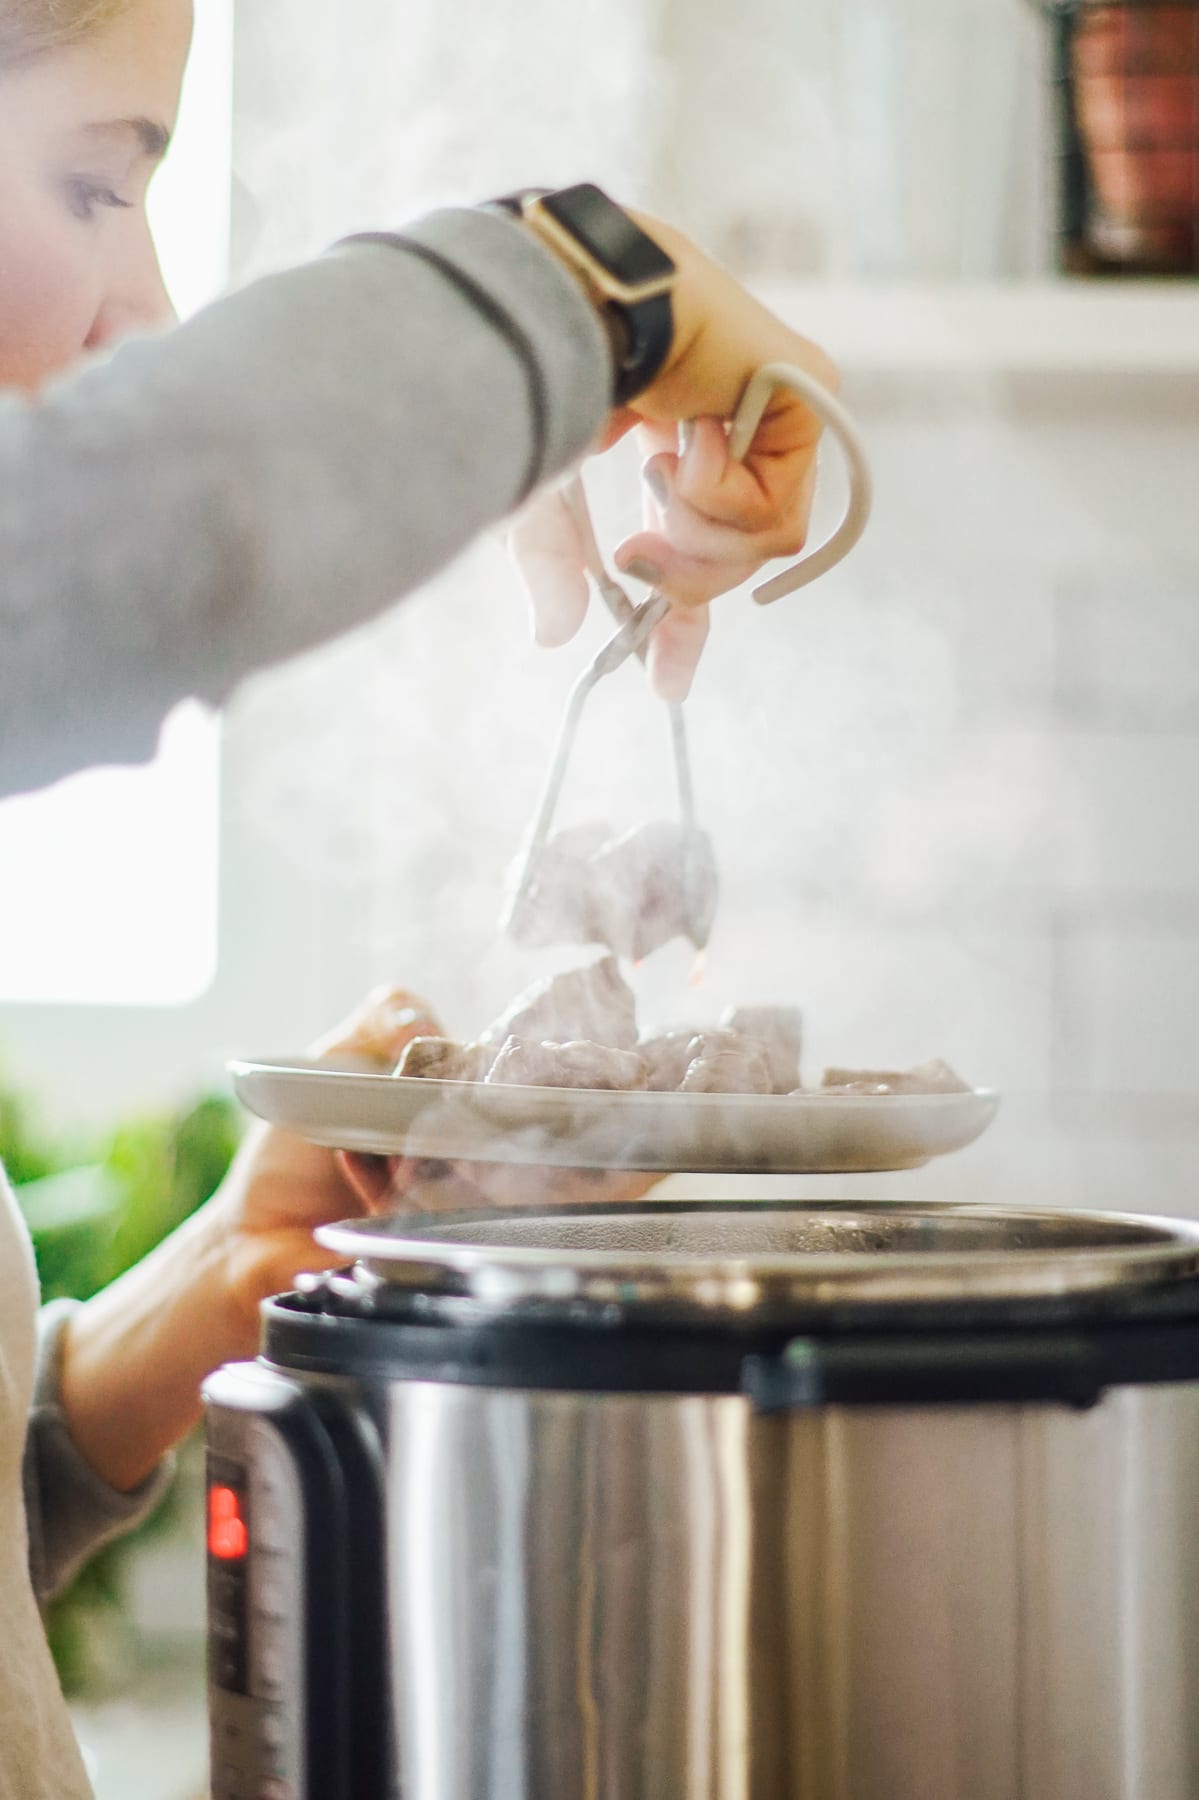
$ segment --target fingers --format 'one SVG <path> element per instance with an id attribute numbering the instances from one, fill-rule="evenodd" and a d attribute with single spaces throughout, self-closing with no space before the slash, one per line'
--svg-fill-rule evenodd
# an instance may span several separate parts
<path id="1" fill-rule="evenodd" d="M 347 1180 L 370 1213 L 528 1210 L 533 1208 L 627 1203 L 642 1196 L 661 1178 L 657 1175 L 605 1170 L 585 1170 L 480 1162 L 450 1162 L 414 1157 L 385 1158 L 346 1153 L 343 1163 Z"/>
<path id="2" fill-rule="evenodd" d="M 420 1157 L 367 1155 L 361 1153 L 339 1152 L 336 1156 L 343 1175 L 365 1213 L 375 1216 L 409 1213 L 477 1210 L 488 1203 L 486 1196 L 469 1180 L 470 1165 Z"/>
<path id="3" fill-rule="evenodd" d="M 698 517 L 683 521 L 680 509 L 674 509 L 673 528 L 680 534 L 673 539 L 665 532 L 641 532 L 623 542 L 616 555 L 623 572 L 636 576 L 642 571 L 655 570 L 653 584 L 680 607 L 705 607 L 712 600 L 749 580 L 763 563 L 779 552 L 756 553 L 743 536 L 724 527 L 711 526 Z"/>
<path id="4" fill-rule="evenodd" d="M 588 592 L 583 553 L 576 527 L 558 489 L 548 491 L 535 498 L 518 514 L 507 534 L 507 545 L 529 597 L 533 636 L 539 645 L 556 648 L 570 640 L 580 627 L 587 609 Z"/>
<path id="5" fill-rule="evenodd" d="M 712 599 L 752 579 L 765 562 L 798 555 L 805 543 L 815 478 L 819 426 L 807 409 L 784 398 L 766 412 L 743 462 L 730 457 L 725 426 L 718 418 L 700 418 L 686 428 L 680 455 L 673 421 L 647 421 L 637 428 L 639 439 L 649 454 L 643 467 L 645 529 L 626 539 L 616 550 L 617 569 L 666 593 L 676 608 L 656 634 L 649 655 L 650 678 L 661 698 L 681 701 L 689 691 L 708 625 L 686 617 L 686 609 L 704 608 Z M 536 642 L 549 646 L 562 645 L 577 633 L 588 604 L 587 547 L 560 490 L 552 490 L 523 509 L 508 535 L 508 544 L 529 595 Z"/>
<path id="6" fill-rule="evenodd" d="M 675 261 L 674 338 L 670 354 L 654 379 L 627 407 L 611 413 L 599 447 L 604 450 L 634 428 L 651 451 L 644 471 L 653 497 L 643 531 L 622 543 L 615 558 L 622 571 L 665 593 L 677 606 L 652 647 L 651 662 L 658 691 L 678 699 L 688 688 L 703 635 L 681 623 L 681 608 L 697 608 L 754 577 L 764 563 L 801 554 L 808 529 L 821 420 L 789 386 L 774 391 L 741 461 L 730 457 L 728 433 L 755 373 L 768 364 L 790 364 L 833 392 L 837 370 L 820 347 L 796 333 L 671 226 L 647 217 L 639 221 Z M 586 608 L 585 561 L 556 497 L 556 519 L 540 508 L 514 534 L 516 552 L 534 598 L 538 641 L 559 644 L 574 634 Z M 674 438 L 680 426 L 686 435 L 681 454 Z"/>
<path id="7" fill-rule="evenodd" d="M 600 1191 L 596 1204 L 613 1205 L 629 1204 L 642 1197 L 661 1181 L 661 1175 L 638 1172 L 616 1171 L 604 1171 L 601 1176 Z"/>
<path id="8" fill-rule="evenodd" d="M 441 1161 L 412 1157 L 388 1157 L 338 1151 L 336 1161 L 351 1192 L 365 1213 L 376 1216 L 404 1212 L 455 1212 L 487 1210 L 527 1210 L 541 1206 L 620 1205 L 641 1198 L 661 1177 L 637 1172 L 548 1168 L 517 1165 Z"/>
<path id="9" fill-rule="evenodd" d="M 382 1068 L 392 1068 L 407 1044 L 416 1036 L 443 1035 L 435 1014 L 427 1002 L 404 988 L 380 986 L 346 1020 L 312 1047 L 312 1057 L 322 1060 L 356 1060 Z"/>
<path id="10" fill-rule="evenodd" d="M 709 631 L 709 614 L 706 607 L 692 608 L 674 606 L 654 632 L 648 649 L 647 668 L 652 688 L 659 697 L 669 703 L 682 703 L 689 694 L 701 652 Z"/>
<path id="11" fill-rule="evenodd" d="M 475 1165 L 467 1163 L 453 1163 L 439 1159 L 403 1157 L 395 1160 L 394 1168 L 395 1184 L 388 1209 L 394 1212 L 471 1212 L 487 1207 L 487 1198 L 473 1180 Z"/>
<path id="12" fill-rule="evenodd" d="M 766 561 L 799 555 L 805 542 L 815 478 L 815 445 L 779 450 L 777 433 L 760 434 L 743 464 L 729 457 L 726 435 L 718 420 L 697 420 L 681 456 L 658 449 L 644 465 L 648 529 L 624 541 L 615 553 L 618 567 L 651 580 L 682 607 L 698 607 L 751 579 Z M 660 440 L 660 431 L 645 434 L 650 445 Z"/>
<path id="13" fill-rule="evenodd" d="M 453 1180 L 472 1193 L 473 1208 L 488 1207 L 503 1211 L 622 1204 L 640 1197 L 659 1180 L 660 1176 L 616 1171 L 483 1163 L 460 1163 L 453 1165 Z"/>
<path id="14" fill-rule="evenodd" d="M 335 1154 L 339 1169 L 350 1191 L 365 1212 L 375 1214 L 386 1211 L 395 1188 L 392 1159 L 379 1155 L 340 1151 Z"/>
<path id="15" fill-rule="evenodd" d="M 729 438 L 720 422 L 707 417 L 694 422 L 683 457 L 668 459 L 662 469 L 668 490 L 705 517 L 780 546 L 773 554 L 798 553 L 806 534 L 809 507 L 803 504 L 804 493 L 811 488 L 820 436 L 820 429 L 806 408 L 783 408 L 765 415 L 741 461 L 729 454 Z M 647 469 L 662 460 L 653 457 Z"/>

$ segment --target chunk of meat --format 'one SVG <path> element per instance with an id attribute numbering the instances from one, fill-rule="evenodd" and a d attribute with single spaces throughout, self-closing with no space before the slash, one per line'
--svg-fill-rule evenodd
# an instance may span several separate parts
<path id="1" fill-rule="evenodd" d="M 972 1092 L 970 1088 L 944 1060 L 934 1059 L 904 1071 L 831 1067 L 825 1070 L 821 1085 L 822 1091 L 834 1093 L 880 1095 L 895 1094 L 930 1094 Z"/>
<path id="2" fill-rule="evenodd" d="M 630 831 L 599 851 L 591 860 L 594 932 L 600 942 L 637 962 L 676 937 L 689 937 L 698 948 L 707 942 L 716 905 L 717 881 L 714 856 L 708 834 L 679 822 L 655 821 Z"/>
<path id="3" fill-rule="evenodd" d="M 697 1034 L 691 1044 L 691 1058 L 679 1088 L 681 1092 L 744 1094 L 767 1094 L 772 1092 L 769 1062 L 762 1047 L 750 1039 L 729 1031 L 716 1031 Z"/>
<path id="4" fill-rule="evenodd" d="M 628 1091 L 644 1089 L 646 1085 L 646 1066 L 637 1054 L 586 1041 L 536 1042 L 513 1035 L 508 1037 L 496 1057 L 487 1077 L 488 1084 L 498 1084 Z"/>
<path id="5" fill-rule="evenodd" d="M 772 1091 L 781 1095 L 795 1091 L 800 1083 L 800 1060 L 802 1048 L 802 1012 L 795 1006 L 763 1006 L 728 1007 L 720 1019 L 721 1028 L 738 1033 L 760 1045 L 769 1066 Z"/>
<path id="6" fill-rule="evenodd" d="M 542 849 L 530 894 L 512 922 L 513 934 L 519 942 L 535 947 L 574 942 L 602 942 L 594 927 L 592 886 L 589 873 L 593 857 L 614 837 L 611 827 L 603 823 L 588 823 L 552 834 Z"/>
<path id="7" fill-rule="evenodd" d="M 495 1056 L 494 1046 L 475 1044 L 464 1045 L 442 1037 L 420 1037 L 408 1044 L 393 1071 L 397 1077 L 483 1082 Z"/>
<path id="8" fill-rule="evenodd" d="M 676 1091 L 680 1086 L 693 1056 L 692 1045 L 696 1042 L 698 1034 L 690 1028 L 666 1032 L 641 1041 L 637 1046 L 637 1052 L 646 1064 L 649 1090 L 657 1092 Z"/>
<path id="9" fill-rule="evenodd" d="M 709 936 L 717 898 L 717 877 L 711 842 L 706 833 L 674 821 L 651 821 L 616 837 L 603 825 L 583 825 L 554 835 L 544 848 L 528 900 L 512 924 L 518 940 L 534 945 L 580 942 L 600 943 L 636 962 L 677 936 L 689 937 L 699 948 Z"/>
<path id="10" fill-rule="evenodd" d="M 587 1041 L 612 1048 L 632 1050 L 638 1041 L 634 995 L 622 977 L 615 957 L 610 955 L 589 966 L 541 980 L 522 993 L 479 1038 L 481 1044 L 502 1045 L 510 1035 L 539 1042 Z"/>

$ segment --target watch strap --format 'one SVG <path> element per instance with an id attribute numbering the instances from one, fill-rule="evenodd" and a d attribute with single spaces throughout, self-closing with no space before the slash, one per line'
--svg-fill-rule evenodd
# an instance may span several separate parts
<path id="1" fill-rule="evenodd" d="M 627 404 L 650 384 L 667 360 L 673 340 L 673 313 L 670 289 L 673 267 L 668 257 L 615 202 L 591 183 L 567 189 L 531 188 L 497 198 L 489 204 L 523 221 L 583 285 L 607 330 L 614 362 L 613 399 L 617 405 Z M 605 291 L 605 277 L 614 274 L 582 236 L 571 233 L 569 218 L 562 215 L 561 203 L 577 199 L 612 210 L 618 225 L 633 232 L 648 252 L 667 267 L 667 285 L 663 288 L 660 275 L 654 292 L 641 296 L 634 293 L 628 298 Z M 528 212 L 528 202 L 548 198 L 560 203 L 553 216 L 556 245 Z M 580 256 L 562 254 L 562 235 L 578 243 Z"/>
<path id="2" fill-rule="evenodd" d="M 619 404 L 626 404 L 648 387 L 666 362 L 673 342 L 674 328 L 671 296 L 668 291 L 621 310 L 620 321 L 625 328 L 626 339 L 622 354 L 617 348 L 614 397 Z"/>

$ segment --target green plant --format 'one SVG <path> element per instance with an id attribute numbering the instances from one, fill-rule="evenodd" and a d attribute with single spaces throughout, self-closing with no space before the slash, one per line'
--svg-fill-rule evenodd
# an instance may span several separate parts
<path id="1" fill-rule="evenodd" d="M 225 1174 L 241 1133 L 235 1103 L 225 1095 L 209 1094 L 183 1109 L 134 1118 L 91 1142 L 61 1139 L 44 1131 L 25 1097 L 0 1085 L 0 1158 L 9 1173 L 33 1239 L 44 1299 L 67 1297 L 86 1299 L 139 1260 L 211 1195 Z M 121 1654 L 123 1578 L 128 1559 L 150 1534 L 172 1530 L 179 1522 L 178 1502 L 172 1496 L 132 1535 L 102 1550 L 48 1611 L 47 1629 L 65 1690 L 79 1693 L 130 1662 Z"/>
<path id="2" fill-rule="evenodd" d="M 13 1184 L 30 1182 L 69 1166 L 77 1159 L 75 1145 L 47 1136 L 27 1096 L 0 1081 L 0 1160 Z"/>

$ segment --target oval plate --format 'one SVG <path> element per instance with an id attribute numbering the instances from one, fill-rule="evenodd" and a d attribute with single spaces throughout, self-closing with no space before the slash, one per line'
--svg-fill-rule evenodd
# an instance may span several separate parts
<path id="1" fill-rule="evenodd" d="M 812 1093 L 784 1096 L 624 1092 L 446 1082 L 349 1071 L 295 1058 L 290 1061 L 238 1061 L 230 1064 L 235 1090 L 246 1107 L 268 1122 L 325 1147 L 382 1154 L 529 1165 L 661 1172 L 834 1174 L 912 1169 L 973 1142 L 992 1121 L 1000 1101 L 989 1088 L 949 1094 L 872 1096 Z"/>

